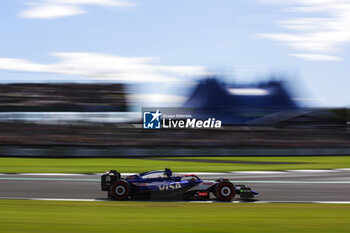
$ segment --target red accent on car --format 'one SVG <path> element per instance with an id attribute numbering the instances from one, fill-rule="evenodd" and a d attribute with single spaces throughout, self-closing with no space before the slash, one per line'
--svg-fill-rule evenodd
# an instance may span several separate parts
<path id="1" fill-rule="evenodd" d="M 138 183 L 140 184 L 135 184 L 138 186 L 147 186 L 147 183 Z"/>
<path id="2" fill-rule="evenodd" d="M 128 176 L 127 175 L 126 180 L 133 180 L 137 178 L 137 176 L 135 175 L 130 175 L 132 176 Z"/>
<path id="3" fill-rule="evenodd" d="M 198 192 L 198 196 L 208 196 L 208 193 L 206 192 Z"/>
<path id="4" fill-rule="evenodd" d="M 211 182 L 203 182 L 202 185 L 213 185 L 215 183 Z"/>

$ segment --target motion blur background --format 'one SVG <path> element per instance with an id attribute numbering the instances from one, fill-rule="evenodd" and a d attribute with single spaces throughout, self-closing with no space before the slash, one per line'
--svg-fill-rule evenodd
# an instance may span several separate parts
<path id="1" fill-rule="evenodd" d="M 217 155 L 350 155 L 349 134 L 347 127 L 349 98 L 348 85 L 349 49 L 347 45 L 350 40 L 349 22 L 350 3 L 341 0 L 307 1 L 292 0 L 288 1 L 259 0 L 237 1 L 224 0 L 214 1 L 206 0 L 180 1 L 103 0 L 99 1 L 39 0 L 29 2 L 24 0 L 4 0 L 0 9 L 0 25 L 2 33 L 0 40 L 0 156 L 59 157 L 93 157 Z M 204 119 L 214 116 L 223 121 L 223 129 L 198 130 L 170 129 L 145 131 L 141 129 L 141 107 L 175 107 L 197 109 Z"/>
<path id="2" fill-rule="evenodd" d="M 350 232 L 350 157 L 349 106 L 350 102 L 349 81 L 350 53 L 350 0 L 0 0 L 0 232 L 171 232 L 300 232 Z M 237 195 L 233 203 L 206 203 L 110 201 L 106 192 L 101 191 L 101 173 L 112 169 L 122 173 L 123 177 L 129 174 L 161 169 L 169 166 L 176 174 L 195 173 L 205 180 L 229 179 L 231 183 L 247 185 L 261 194 L 253 203 L 244 203 Z M 206 120 L 213 117 L 223 123 L 221 129 L 168 129 L 142 130 L 141 108 L 170 109 L 177 108 Z"/>

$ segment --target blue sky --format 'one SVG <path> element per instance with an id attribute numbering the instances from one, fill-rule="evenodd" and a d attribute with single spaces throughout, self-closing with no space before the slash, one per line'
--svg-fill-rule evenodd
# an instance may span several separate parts
<path id="1" fill-rule="evenodd" d="M 348 70 L 349 65 L 350 19 L 350 2 L 346 0 L 287 0 L 283 1 L 269 0 L 95 0 L 2 0 L 0 10 L 0 81 L 6 82 L 121 82 L 146 85 L 143 91 L 155 94 L 179 94 L 175 87 L 189 84 L 198 78 L 214 72 L 225 75 L 226 80 L 232 82 L 253 82 L 265 80 L 272 74 L 286 79 L 296 91 L 296 97 L 307 105 L 326 106 L 348 106 L 350 102 Z"/>

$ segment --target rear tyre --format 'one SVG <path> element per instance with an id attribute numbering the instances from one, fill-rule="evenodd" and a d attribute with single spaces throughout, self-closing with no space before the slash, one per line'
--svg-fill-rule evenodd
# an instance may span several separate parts
<path id="1" fill-rule="evenodd" d="M 215 195 L 219 201 L 230 201 L 234 198 L 235 194 L 235 190 L 234 185 L 230 182 L 225 181 L 217 184 L 215 188 Z"/>
<path id="2" fill-rule="evenodd" d="M 116 180 L 111 186 L 109 192 L 109 197 L 116 200 L 124 200 L 128 199 L 129 195 L 130 195 L 131 189 L 130 185 L 127 181 L 123 180 Z"/>

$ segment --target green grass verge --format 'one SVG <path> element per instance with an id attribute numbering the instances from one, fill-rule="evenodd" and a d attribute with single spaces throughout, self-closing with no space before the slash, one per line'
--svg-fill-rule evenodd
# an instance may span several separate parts
<path id="1" fill-rule="evenodd" d="M 22 232 L 48 233 L 55 232 L 124 232 L 141 233 L 150 232 L 154 233 L 159 232 L 257 232 L 261 233 L 282 232 L 296 232 L 300 233 L 309 232 L 350 232 L 350 205 L 310 204 L 242 204 L 220 203 L 207 204 L 191 203 L 133 202 L 72 202 L 40 201 L 10 200 L 0 200 L 0 231 L 9 233 Z"/>
<path id="2" fill-rule="evenodd" d="M 155 170 L 164 169 L 164 167 L 170 167 L 176 172 L 186 171 L 203 172 L 247 171 L 252 170 L 279 170 L 302 169 L 323 169 L 346 168 L 350 168 L 350 157 L 344 156 L 337 156 L 335 157 L 245 157 L 223 157 L 187 158 L 199 160 L 202 159 L 208 160 L 212 159 L 219 160 L 250 161 L 269 162 L 300 162 L 304 164 L 252 164 L 230 163 L 220 163 L 188 162 L 166 161 L 162 161 L 142 159 L 41 159 L 19 158 L 0 158 L 0 173 L 29 173 L 33 172 L 38 173 L 98 173 L 112 169 L 116 169 L 121 172 L 141 172 L 149 170 Z"/>

